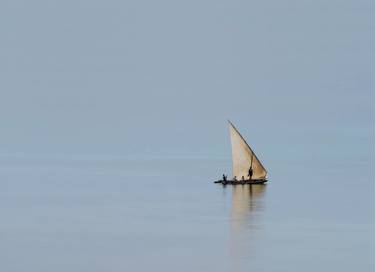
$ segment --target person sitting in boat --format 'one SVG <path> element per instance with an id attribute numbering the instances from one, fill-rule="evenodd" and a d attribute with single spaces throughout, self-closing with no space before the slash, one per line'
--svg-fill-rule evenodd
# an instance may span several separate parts
<path id="1" fill-rule="evenodd" d="M 237 181 L 237 177 L 235 176 L 234 175 L 233 181 Z"/>
<path id="2" fill-rule="evenodd" d="M 227 181 L 227 177 L 224 173 L 223 176 L 223 181 Z"/>
<path id="3" fill-rule="evenodd" d="M 245 181 L 245 177 L 243 175 L 241 178 L 241 181 Z"/>
<path id="4" fill-rule="evenodd" d="M 248 176 L 250 180 L 252 180 L 253 172 L 252 167 L 250 167 L 248 172 Z"/>

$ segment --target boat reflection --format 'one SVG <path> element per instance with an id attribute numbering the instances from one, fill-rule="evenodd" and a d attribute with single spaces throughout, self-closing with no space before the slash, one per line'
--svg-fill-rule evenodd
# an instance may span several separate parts
<path id="1" fill-rule="evenodd" d="M 250 258 L 255 258 L 256 253 L 259 249 L 257 248 L 262 229 L 262 223 L 261 221 L 264 208 L 264 201 L 266 190 L 266 185 L 237 185 L 232 187 L 232 197 L 230 233 L 230 243 L 229 247 L 231 259 L 232 271 L 238 271 L 247 270 L 242 265 L 243 261 Z"/>

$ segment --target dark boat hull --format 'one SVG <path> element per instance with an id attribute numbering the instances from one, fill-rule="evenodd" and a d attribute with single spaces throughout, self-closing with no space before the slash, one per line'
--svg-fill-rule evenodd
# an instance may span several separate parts
<path id="1" fill-rule="evenodd" d="M 216 181 L 213 183 L 219 183 L 223 185 L 236 185 L 253 184 L 251 185 L 259 184 L 263 184 L 267 182 L 269 180 L 265 179 L 255 179 L 251 180 L 225 180 L 227 181 L 221 180 Z"/>

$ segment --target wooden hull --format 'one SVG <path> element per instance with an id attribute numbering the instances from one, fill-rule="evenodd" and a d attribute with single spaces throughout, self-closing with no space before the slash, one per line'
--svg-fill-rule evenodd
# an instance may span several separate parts
<path id="1" fill-rule="evenodd" d="M 258 184 L 263 184 L 267 182 L 269 180 L 265 179 L 256 179 L 252 180 L 226 180 L 228 181 L 220 180 L 213 182 L 215 183 L 219 183 L 223 185 L 240 185 L 249 184 L 253 185 Z"/>

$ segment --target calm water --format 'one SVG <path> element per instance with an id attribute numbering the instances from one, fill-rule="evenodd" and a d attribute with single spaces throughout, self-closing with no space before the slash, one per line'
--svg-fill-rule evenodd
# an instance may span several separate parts
<path id="1" fill-rule="evenodd" d="M 372 180 L 369 173 L 370 161 L 342 161 L 317 169 L 307 161 L 269 161 L 270 181 L 266 186 L 223 186 L 211 183 L 226 169 L 230 169 L 230 161 L 224 160 L 184 159 L 143 159 L 133 160 L 121 158 L 12 158 L 2 157 L 0 168 L 0 266 L 2 271 L 220 271 L 371 271 L 374 266 L 374 229 Z"/>

